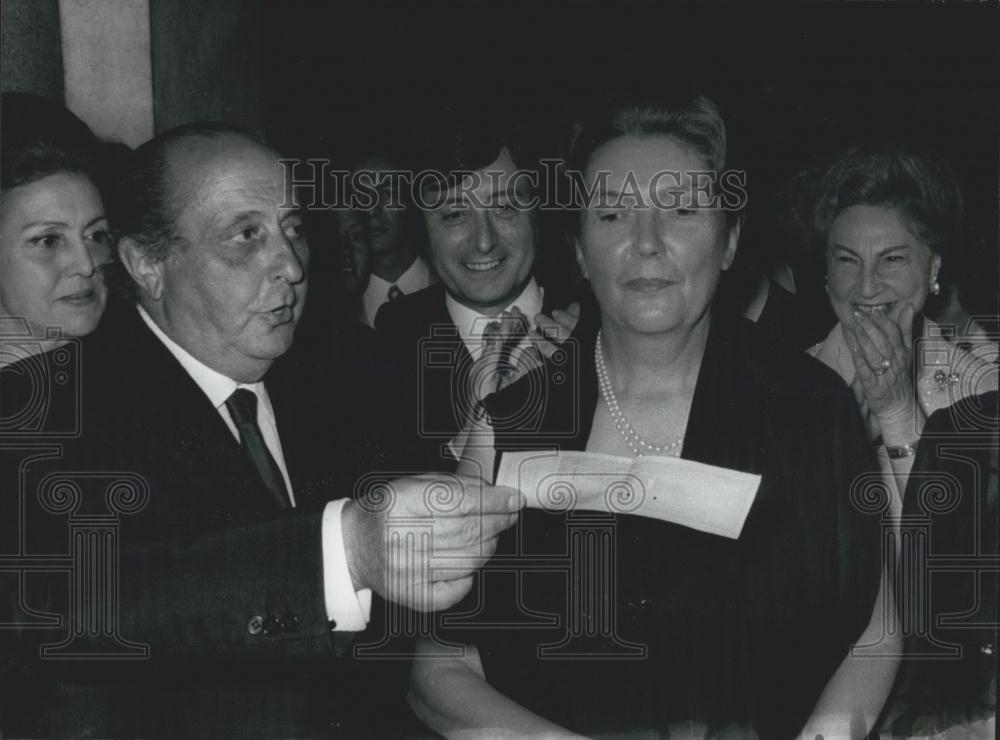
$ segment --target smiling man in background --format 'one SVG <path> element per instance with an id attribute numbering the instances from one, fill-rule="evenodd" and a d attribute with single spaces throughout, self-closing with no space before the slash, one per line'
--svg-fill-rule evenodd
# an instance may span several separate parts
<path id="1" fill-rule="evenodd" d="M 399 401 L 401 428 L 429 443 L 427 463 L 433 468 L 443 460 L 454 462 L 455 448 L 450 446 L 483 399 L 503 383 L 495 363 L 488 368 L 479 363 L 485 345 L 501 340 L 511 367 L 528 358 L 527 344 L 541 341 L 538 324 L 553 325 L 550 315 L 572 326 L 579 312 L 575 306 L 572 315 L 554 309 L 569 308 L 568 285 L 540 286 L 534 275 L 540 227 L 534 189 L 537 164 L 514 129 L 480 121 L 461 121 L 435 130 L 423 171 L 436 174 L 422 179 L 420 196 L 432 264 L 442 283 L 382 306 L 375 325 L 399 372 L 405 398 Z"/>

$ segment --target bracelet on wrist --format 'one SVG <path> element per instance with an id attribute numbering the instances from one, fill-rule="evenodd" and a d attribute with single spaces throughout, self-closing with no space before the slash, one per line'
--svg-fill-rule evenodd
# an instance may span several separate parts
<path id="1" fill-rule="evenodd" d="M 911 443 L 898 446 L 892 446 L 886 445 L 885 448 L 890 459 L 898 459 L 913 456 L 917 450 L 917 443 Z"/>

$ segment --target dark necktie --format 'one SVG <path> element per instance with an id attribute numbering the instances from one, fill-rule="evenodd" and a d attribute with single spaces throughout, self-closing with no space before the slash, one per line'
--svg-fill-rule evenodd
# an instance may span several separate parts
<path id="1" fill-rule="evenodd" d="M 392 285 L 388 290 L 387 297 L 390 302 L 395 300 L 405 294 L 403 292 L 397 285 Z"/>
<path id="2" fill-rule="evenodd" d="M 238 388 L 226 401 L 227 408 L 238 430 L 241 444 L 267 488 L 275 497 L 282 508 L 288 508 L 290 504 L 282 474 L 266 445 L 257 421 L 257 397 L 255 393 L 245 388 Z"/>

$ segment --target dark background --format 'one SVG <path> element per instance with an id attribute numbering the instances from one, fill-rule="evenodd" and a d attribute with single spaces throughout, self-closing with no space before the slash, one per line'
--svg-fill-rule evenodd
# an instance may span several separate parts
<path id="1" fill-rule="evenodd" d="M 347 162 L 355 151 L 381 140 L 411 143 L 446 110 L 502 111 L 533 131 L 543 149 L 557 151 L 576 109 L 624 90 L 653 90 L 695 85 L 719 103 L 730 130 L 731 165 L 748 169 L 749 206 L 741 249 L 747 255 L 778 251 L 782 256 L 804 245 L 789 244 L 786 201 L 777 199 L 778 187 L 800 169 L 821 164 L 842 146 L 862 138 L 887 136 L 929 146 L 947 156 L 958 172 L 967 201 L 968 253 L 953 256 L 950 266 L 970 275 L 970 310 L 996 312 L 997 276 L 998 135 L 1000 119 L 998 7 L 996 3 L 801 3 L 778 6 L 671 3 L 370 2 L 358 3 L 285 2 L 263 5 L 262 76 L 265 129 L 276 144 L 292 152 Z"/>
<path id="2" fill-rule="evenodd" d="M 956 167 L 967 203 L 965 249 L 946 258 L 941 279 L 961 276 L 965 307 L 975 314 L 997 314 L 1000 93 L 1000 2 L 805 3 L 439 2 L 326 2 L 322 0 L 149 0 L 154 124 L 156 132 L 192 120 L 222 119 L 263 133 L 291 154 L 330 158 L 335 166 L 347 166 L 363 151 L 386 142 L 410 150 L 441 115 L 467 109 L 516 119 L 533 135 L 541 153 L 557 156 L 578 109 L 616 94 L 698 87 L 720 104 L 729 129 L 731 165 L 748 171 L 749 203 L 735 273 L 751 274 L 770 259 L 794 264 L 800 273 L 799 292 L 826 310 L 821 281 L 796 204 L 809 194 L 800 184 L 787 185 L 792 174 L 823 164 L 843 145 L 872 137 L 904 140 L 938 150 Z M 20 89 L 61 99 L 63 90 L 58 0 L 3 0 L 0 80 L 4 89 Z M 315 219 L 313 278 L 320 285 L 338 267 L 331 213 L 319 213 Z M 572 256 L 556 228 L 548 230 L 541 255 L 558 276 Z"/>

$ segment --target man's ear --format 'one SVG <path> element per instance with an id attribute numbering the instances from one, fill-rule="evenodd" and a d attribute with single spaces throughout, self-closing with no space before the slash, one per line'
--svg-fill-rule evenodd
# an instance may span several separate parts
<path id="1" fill-rule="evenodd" d="M 578 266 L 584 278 L 589 280 L 589 275 L 587 271 L 580 244 L 578 237 L 574 239 L 575 254 Z"/>
<path id="2" fill-rule="evenodd" d="M 727 242 L 724 257 L 722 263 L 722 271 L 728 270 L 735 258 L 742 224 L 742 216 L 739 216 L 730 228 L 727 237 Z"/>
<path id="3" fill-rule="evenodd" d="M 131 277 L 146 294 L 154 300 L 159 300 L 162 296 L 164 285 L 164 262 L 160 260 L 155 260 L 131 238 L 124 237 L 119 240 L 118 249 L 119 258 Z"/>

